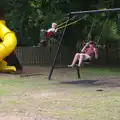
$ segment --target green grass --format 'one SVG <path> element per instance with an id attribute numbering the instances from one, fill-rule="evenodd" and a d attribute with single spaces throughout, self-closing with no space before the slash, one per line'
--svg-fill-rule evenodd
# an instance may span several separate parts
<path id="1" fill-rule="evenodd" d="M 120 120 L 120 88 L 118 87 L 110 87 L 106 84 L 107 85 L 92 85 L 94 84 L 87 85 L 83 83 L 77 84 L 68 84 L 60 83 L 64 81 L 70 82 L 74 80 L 75 82 L 77 79 L 74 69 L 69 71 L 62 69 L 63 70 L 58 70 L 54 72 L 53 76 L 53 80 L 49 81 L 48 81 L 46 76 L 41 76 L 27 77 L 21 78 L 17 76 L 1 76 L 0 85 L 0 96 L 1 100 L 0 109 L 3 112 L 7 114 L 19 115 L 20 116 L 22 111 L 36 115 L 40 115 L 41 119 L 45 117 L 49 118 L 51 120 L 106 120 Z M 106 77 L 115 77 L 120 78 L 119 71 L 118 73 L 118 68 L 83 68 L 81 73 L 84 80 L 82 78 L 83 81 L 88 80 L 93 80 L 97 78 Z M 95 91 L 99 89 L 101 89 L 104 91 Z M 26 116 L 26 114 L 22 113 L 22 116 Z M 112 82 L 109 79 L 108 80 L 108 82 Z M 31 116 L 31 120 L 32 118 L 34 116 Z M 119 78 L 118 81 L 119 83 Z"/>

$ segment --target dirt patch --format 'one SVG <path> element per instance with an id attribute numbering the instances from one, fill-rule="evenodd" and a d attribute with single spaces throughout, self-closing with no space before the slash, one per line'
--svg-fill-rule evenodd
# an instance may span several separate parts
<path id="1" fill-rule="evenodd" d="M 32 94 L 32 97 L 36 99 L 43 98 L 52 98 L 52 97 L 57 95 L 57 93 L 55 92 L 41 92 L 43 93 L 38 93 Z"/>
<path id="2" fill-rule="evenodd" d="M 120 77 L 114 76 L 115 77 L 110 76 L 112 77 L 104 77 L 95 82 L 94 83 L 94 84 L 99 85 L 107 85 L 109 87 L 120 87 Z"/>
<path id="3" fill-rule="evenodd" d="M 0 116 L 0 120 L 20 120 L 22 119 L 17 116 Z"/>
<path id="4" fill-rule="evenodd" d="M 40 74 L 38 73 L 44 74 L 48 73 L 48 72 L 50 68 L 49 67 L 35 66 L 24 66 L 23 69 L 23 73 L 21 74 L 38 74 L 36 73 Z"/>

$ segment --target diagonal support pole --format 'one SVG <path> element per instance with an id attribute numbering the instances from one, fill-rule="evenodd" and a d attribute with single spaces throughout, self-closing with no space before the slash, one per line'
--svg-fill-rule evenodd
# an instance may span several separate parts
<path id="1" fill-rule="evenodd" d="M 64 28 L 62 36 L 57 49 L 56 53 L 54 58 L 52 67 L 49 73 L 48 80 L 51 80 L 51 78 L 53 71 L 55 67 L 56 61 L 58 57 L 59 52 L 62 44 L 62 42 L 64 38 L 65 33 L 67 28 L 67 26 L 71 17 L 71 13 L 70 15 L 69 13 L 68 18 L 66 22 L 65 28 Z"/>

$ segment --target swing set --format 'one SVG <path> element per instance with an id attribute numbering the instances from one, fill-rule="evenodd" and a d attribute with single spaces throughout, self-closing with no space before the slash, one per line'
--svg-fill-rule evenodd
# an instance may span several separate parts
<path id="1" fill-rule="evenodd" d="M 64 38 L 65 32 L 66 34 L 67 27 L 84 19 L 86 19 L 86 17 L 88 14 L 99 13 L 107 12 L 107 13 L 109 12 L 120 11 L 120 8 L 112 8 L 114 9 L 109 9 L 97 10 L 83 11 L 76 12 L 72 12 L 68 14 L 68 18 L 65 23 L 62 23 L 62 24 L 58 26 L 58 30 L 59 29 L 63 28 L 63 32 L 59 43 L 58 46 L 56 53 L 54 58 L 53 63 L 48 76 L 48 80 L 51 80 L 51 78 L 53 71 L 55 68 L 56 61 L 58 57 L 59 52 L 62 44 L 62 42 Z M 74 23 L 69 23 L 72 18 L 72 16 L 76 16 L 74 15 L 80 15 L 85 17 L 81 17 L 79 20 L 72 22 Z M 97 43 L 99 43 L 100 38 L 102 34 L 106 24 L 108 21 L 108 17 L 107 15 L 107 20 L 106 18 L 104 25 L 103 23 L 103 27 L 97 40 Z M 93 20 L 90 31 L 89 32 L 86 40 L 89 41 L 90 39 L 91 33 L 95 23 L 95 21 Z M 80 70 L 78 66 L 76 70 L 77 70 L 77 73 L 79 79 L 80 77 Z M 64 26 L 62 25 L 65 24 Z"/>

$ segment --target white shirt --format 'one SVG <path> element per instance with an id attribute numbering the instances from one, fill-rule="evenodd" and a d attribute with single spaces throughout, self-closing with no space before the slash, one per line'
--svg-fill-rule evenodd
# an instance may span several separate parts
<path id="1" fill-rule="evenodd" d="M 57 32 L 57 29 L 53 28 L 51 28 L 46 31 L 48 32 Z"/>

